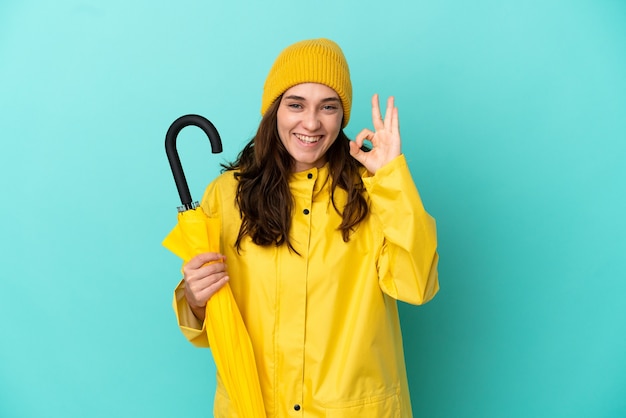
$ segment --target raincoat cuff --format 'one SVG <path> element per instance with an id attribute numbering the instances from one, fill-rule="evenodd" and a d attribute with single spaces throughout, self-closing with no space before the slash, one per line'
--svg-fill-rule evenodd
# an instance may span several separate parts
<path id="1" fill-rule="evenodd" d="M 386 178 L 390 176 L 399 171 L 403 173 L 405 172 L 409 173 L 408 165 L 404 154 L 401 154 L 395 158 L 391 161 L 382 167 L 378 169 L 374 175 L 368 175 L 363 177 L 362 179 L 366 187 L 369 190 L 374 187 Z"/>
<path id="2" fill-rule="evenodd" d="M 184 295 L 184 281 L 181 280 L 174 292 L 173 303 L 173 307 L 177 320 L 178 326 L 185 337 L 194 345 L 198 347 L 209 347 L 206 331 L 205 322 L 197 319 L 190 308 Z"/>

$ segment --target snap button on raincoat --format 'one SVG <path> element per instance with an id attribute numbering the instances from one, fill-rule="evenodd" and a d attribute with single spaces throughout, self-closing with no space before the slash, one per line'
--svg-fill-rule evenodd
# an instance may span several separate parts
<path id="1" fill-rule="evenodd" d="M 435 221 L 424 209 L 403 155 L 369 177 L 362 173 L 372 213 L 358 227 L 347 244 L 338 229 L 341 219 L 330 202 L 330 179 L 327 167 L 294 174 L 289 181 L 296 206 L 290 235 L 300 256 L 284 247 L 259 247 L 246 239 L 239 254 L 233 246 L 241 221 L 235 202 L 236 181 L 232 172 L 222 174 L 208 186 L 201 204 L 207 215 L 221 218 L 221 247 L 228 260 L 231 288 L 252 342 L 267 417 L 412 417 L 411 408 L 396 300 L 420 305 L 431 299 L 439 289 L 437 270 L 438 260 Z M 184 283 L 180 282 L 174 294 L 174 307 L 182 333 L 196 346 L 208 347 L 203 327 L 193 316 L 184 298 Z M 219 375 L 214 407 L 215 417 L 236 417 Z M 334 198 L 340 208 L 345 204 L 346 194 L 338 189 Z"/>

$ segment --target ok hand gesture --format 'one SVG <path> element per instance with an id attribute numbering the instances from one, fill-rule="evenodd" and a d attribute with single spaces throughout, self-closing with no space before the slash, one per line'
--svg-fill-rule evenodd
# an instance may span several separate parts
<path id="1" fill-rule="evenodd" d="M 368 129 L 364 129 L 356 136 L 355 140 L 350 142 L 350 154 L 362 164 L 373 175 L 377 170 L 385 165 L 401 154 L 401 143 L 399 129 L 398 109 L 394 105 L 394 97 L 389 97 L 385 114 L 384 120 L 380 110 L 378 93 L 372 97 L 372 120 L 375 131 Z M 364 140 L 369 140 L 373 146 L 372 150 L 368 152 L 361 150 Z"/>

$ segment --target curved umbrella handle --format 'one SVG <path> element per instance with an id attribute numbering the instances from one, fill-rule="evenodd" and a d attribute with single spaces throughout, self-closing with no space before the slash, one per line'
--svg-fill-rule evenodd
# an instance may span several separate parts
<path id="1" fill-rule="evenodd" d="M 173 122 L 169 128 L 166 135 L 165 144 L 166 153 L 183 206 L 182 210 L 193 209 L 192 200 L 191 196 L 176 147 L 176 140 L 179 133 L 184 127 L 192 125 L 201 128 L 207 135 L 211 143 L 212 153 L 218 153 L 222 152 L 222 143 L 218 132 L 213 124 L 207 119 L 199 115 L 189 114 L 180 117 Z"/>

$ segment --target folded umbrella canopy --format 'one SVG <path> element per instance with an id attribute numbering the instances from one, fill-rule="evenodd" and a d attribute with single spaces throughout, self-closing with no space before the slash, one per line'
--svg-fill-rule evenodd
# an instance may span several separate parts
<path id="1" fill-rule="evenodd" d="M 239 417 L 264 417 L 265 413 L 255 360 L 250 339 L 235 301 L 229 284 L 227 283 L 207 301 L 205 322 L 207 335 L 217 370 Z M 176 138 L 184 127 L 191 125 L 201 128 L 210 139 L 213 154 L 222 151 L 221 139 L 213 124 L 204 117 L 197 115 L 185 115 L 173 122 L 166 135 L 165 148 L 183 206 L 179 207 L 178 223 L 164 240 L 163 245 L 186 262 L 199 253 L 210 252 L 220 252 L 220 218 L 208 218 L 197 202 L 193 203 L 176 148 Z"/>

